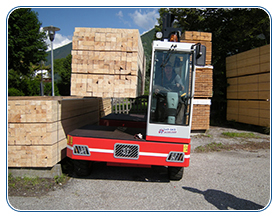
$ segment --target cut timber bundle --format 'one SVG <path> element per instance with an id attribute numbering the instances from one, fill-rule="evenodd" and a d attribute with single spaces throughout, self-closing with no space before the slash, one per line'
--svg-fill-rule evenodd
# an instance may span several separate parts
<path id="1" fill-rule="evenodd" d="M 213 87 L 213 67 L 211 66 L 208 66 L 204 67 L 196 67 L 195 87 L 195 89 L 194 98 L 207 98 L 212 97 L 213 93 L 212 89 Z"/>
<path id="2" fill-rule="evenodd" d="M 234 77 L 248 75 L 262 73 L 270 72 L 270 45 L 267 45 L 257 48 L 241 53 L 231 56 L 226 58 L 226 76 L 229 77 Z"/>
<path id="3" fill-rule="evenodd" d="M 137 29 L 123 29 L 101 28 L 75 28 L 73 39 L 72 58 L 71 95 L 106 97 L 135 97 L 142 94 L 142 88 L 144 88 L 145 68 L 145 59 L 144 52 L 140 36 Z"/>
<path id="4" fill-rule="evenodd" d="M 72 95 L 76 94 L 86 96 L 93 96 L 106 98 L 113 97 L 122 97 L 126 95 L 128 97 L 137 97 L 137 89 L 139 81 L 138 76 L 124 75 L 105 75 L 83 74 L 76 74 L 72 73 L 71 78 L 72 83 L 72 87 L 71 91 Z"/>
<path id="5" fill-rule="evenodd" d="M 112 113 L 112 111 L 111 98 L 99 98 L 99 105 L 100 113 L 99 118 L 101 118 L 111 113 Z"/>
<path id="6" fill-rule="evenodd" d="M 270 45 L 267 45 L 257 48 L 241 53 L 226 58 L 226 72 L 228 88 L 227 89 L 227 120 L 234 120 L 238 122 L 268 127 L 270 126 L 270 109 L 269 105 L 270 97 Z"/>
<path id="7" fill-rule="evenodd" d="M 253 75 L 249 75 L 240 77 L 228 78 L 227 81 L 228 85 L 227 90 L 227 99 L 240 99 L 261 100 L 269 100 L 270 98 L 270 74 L 269 72 L 267 73 L 261 73 Z"/>
<path id="8" fill-rule="evenodd" d="M 268 101 L 263 101 L 243 100 L 228 100 L 227 103 L 227 120 L 232 120 L 243 123 L 256 125 L 260 126 L 269 127 L 270 125 L 270 102 Z"/>
<path id="9" fill-rule="evenodd" d="M 104 74 L 119 75 L 137 75 L 138 65 L 143 66 L 142 62 L 138 61 L 138 56 L 137 52 L 128 52 L 106 51 L 76 51 L 72 50 L 72 58 L 74 62 L 72 64 L 72 71 L 76 73 Z"/>
<path id="10" fill-rule="evenodd" d="M 97 123 L 99 119 L 100 110 L 108 114 L 109 109 L 105 109 L 103 105 L 101 110 L 99 107 L 99 103 L 104 102 L 98 98 L 68 97 L 9 97 L 8 102 L 8 167 L 51 167 L 65 157 L 65 149 L 67 145 L 66 134 L 71 131 L 84 125 Z"/>
<path id="11" fill-rule="evenodd" d="M 194 104 L 193 107 L 192 124 L 191 130 L 205 130 L 209 129 L 210 121 L 210 105 L 208 105 Z"/>

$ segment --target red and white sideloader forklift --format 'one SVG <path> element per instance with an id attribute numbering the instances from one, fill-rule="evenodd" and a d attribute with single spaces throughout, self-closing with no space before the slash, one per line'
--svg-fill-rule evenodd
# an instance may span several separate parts
<path id="1" fill-rule="evenodd" d="M 152 50 L 152 57 L 149 94 L 148 98 L 147 115 L 142 115 L 130 114 L 126 115 L 118 114 L 111 114 L 100 119 L 100 125 L 88 125 L 70 132 L 67 136 L 67 156 L 74 160 L 76 174 L 80 176 L 88 175 L 90 171 L 89 165 L 92 161 L 97 162 L 107 162 L 107 165 L 118 166 L 129 166 L 150 167 L 153 165 L 168 167 L 169 175 L 170 180 L 181 180 L 184 168 L 189 166 L 190 154 L 190 136 L 191 128 L 196 65 L 204 66 L 206 50 L 205 46 L 199 44 L 185 43 L 179 42 L 179 38 L 180 30 L 171 27 L 171 15 L 166 15 L 163 26 L 163 33 L 159 32 L 156 36 L 162 40 L 153 41 Z"/>

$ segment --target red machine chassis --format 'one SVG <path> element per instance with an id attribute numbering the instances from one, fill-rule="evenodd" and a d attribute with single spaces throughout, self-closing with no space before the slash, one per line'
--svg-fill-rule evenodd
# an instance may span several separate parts
<path id="1" fill-rule="evenodd" d="M 141 166 L 149 166 L 154 165 L 163 166 L 188 167 L 190 158 L 190 138 L 171 138 L 146 136 L 146 118 L 141 115 L 129 115 L 111 114 L 100 119 L 100 125 L 88 125 L 70 132 L 67 137 L 67 156 L 73 159 L 90 161 L 107 162 L 108 165 Z M 125 146 L 120 151 L 126 151 L 130 148 L 136 146 L 136 157 L 122 157 L 117 156 L 116 151 L 120 152 L 116 149 L 117 145 Z M 142 135 L 142 139 L 137 139 L 136 134 L 140 133 Z M 77 152 L 77 148 L 82 149 L 83 153 Z M 125 154 L 129 152 L 121 152 Z M 86 154 L 83 154 L 85 149 Z"/>
<path id="2" fill-rule="evenodd" d="M 130 140 L 118 138 L 119 139 L 111 138 L 85 137 L 72 135 L 68 135 L 67 152 L 67 156 L 73 159 L 82 160 L 105 162 L 110 163 L 117 163 L 135 165 L 151 165 L 166 166 L 187 167 L 189 166 L 190 154 L 190 139 L 185 139 L 185 144 L 177 143 L 166 143 L 150 141 L 142 140 Z M 130 145 L 139 145 L 138 158 L 121 158 L 115 157 L 115 144 Z M 88 155 L 78 155 L 74 153 L 74 146 L 86 146 L 89 152 Z M 177 153 L 183 155 L 184 158 L 180 161 L 175 161 L 169 160 L 171 153 Z"/>

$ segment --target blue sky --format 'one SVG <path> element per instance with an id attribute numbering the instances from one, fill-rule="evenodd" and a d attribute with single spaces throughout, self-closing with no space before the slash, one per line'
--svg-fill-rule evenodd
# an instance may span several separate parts
<path id="1" fill-rule="evenodd" d="M 42 27 L 52 25 L 60 28 L 61 30 L 56 33 L 54 43 L 54 48 L 60 47 L 72 41 L 72 37 L 74 32 L 74 27 L 85 27 L 108 28 L 120 28 L 139 29 L 140 34 L 144 33 L 154 27 L 155 24 L 157 24 L 157 18 L 159 17 L 158 8 L 130 8 L 126 7 L 112 8 L 69 8 L 32 8 L 32 10 L 38 12 L 38 16 L 39 20 L 42 24 Z"/>

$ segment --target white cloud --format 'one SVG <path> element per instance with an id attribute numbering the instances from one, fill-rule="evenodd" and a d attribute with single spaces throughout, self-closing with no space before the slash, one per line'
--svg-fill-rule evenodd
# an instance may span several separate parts
<path id="1" fill-rule="evenodd" d="M 159 19 L 159 14 L 157 10 L 155 9 L 152 11 L 146 11 L 142 12 L 141 9 L 140 10 L 136 10 L 133 14 L 129 14 L 130 16 L 133 20 L 135 24 L 142 28 L 146 30 L 148 30 L 152 28 L 156 25 L 158 24 L 157 19 L 158 17 Z"/>
<path id="2" fill-rule="evenodd" d="M 55 49 L 70 43 L 71 41 L 72 43 L 71 37 L 67 37 L 62 35 L 58 33 L 56 33 L 55 36 L 55 38 L 53 42 L 53 49 Z M 49 38 L 47 38 L 46 42 L 48 46 L 47 52 L 48 51 L 51 49 L 50 42 Z"/>
<path id="3" fill-rule="evenodd" d="M 55 49 L 70 43 L 71 41 L 72 43 L 72 37 L 70 36 L 64 36 L 59 33 L 57 33 L 56 31 L 55 36 L 53 43 L 53 49 Z M 47 37 L 46 41 L 45 41 L 48 46 L 47 51 L 49 51 L 51 49 L 49 37 L 47 35 Z M 43 31 L 43 29 L 41 26 L 40 31 Z"/>
<path id="4" fill-rule="evenodd" d="M 120 11 L 115 15 L 121 18 L 123 17 L 123 13 L 124 12 Z"/>
<path id="5" fill-rule="evenodd" d="M 120 20 L 122 22 L 130 27 L 131 27 L 131 26 L 130 22 L 125 20 L 124 17 L 123 13 L 121 10 L 117 13 L 116 14 L 116 15 Z"/>

